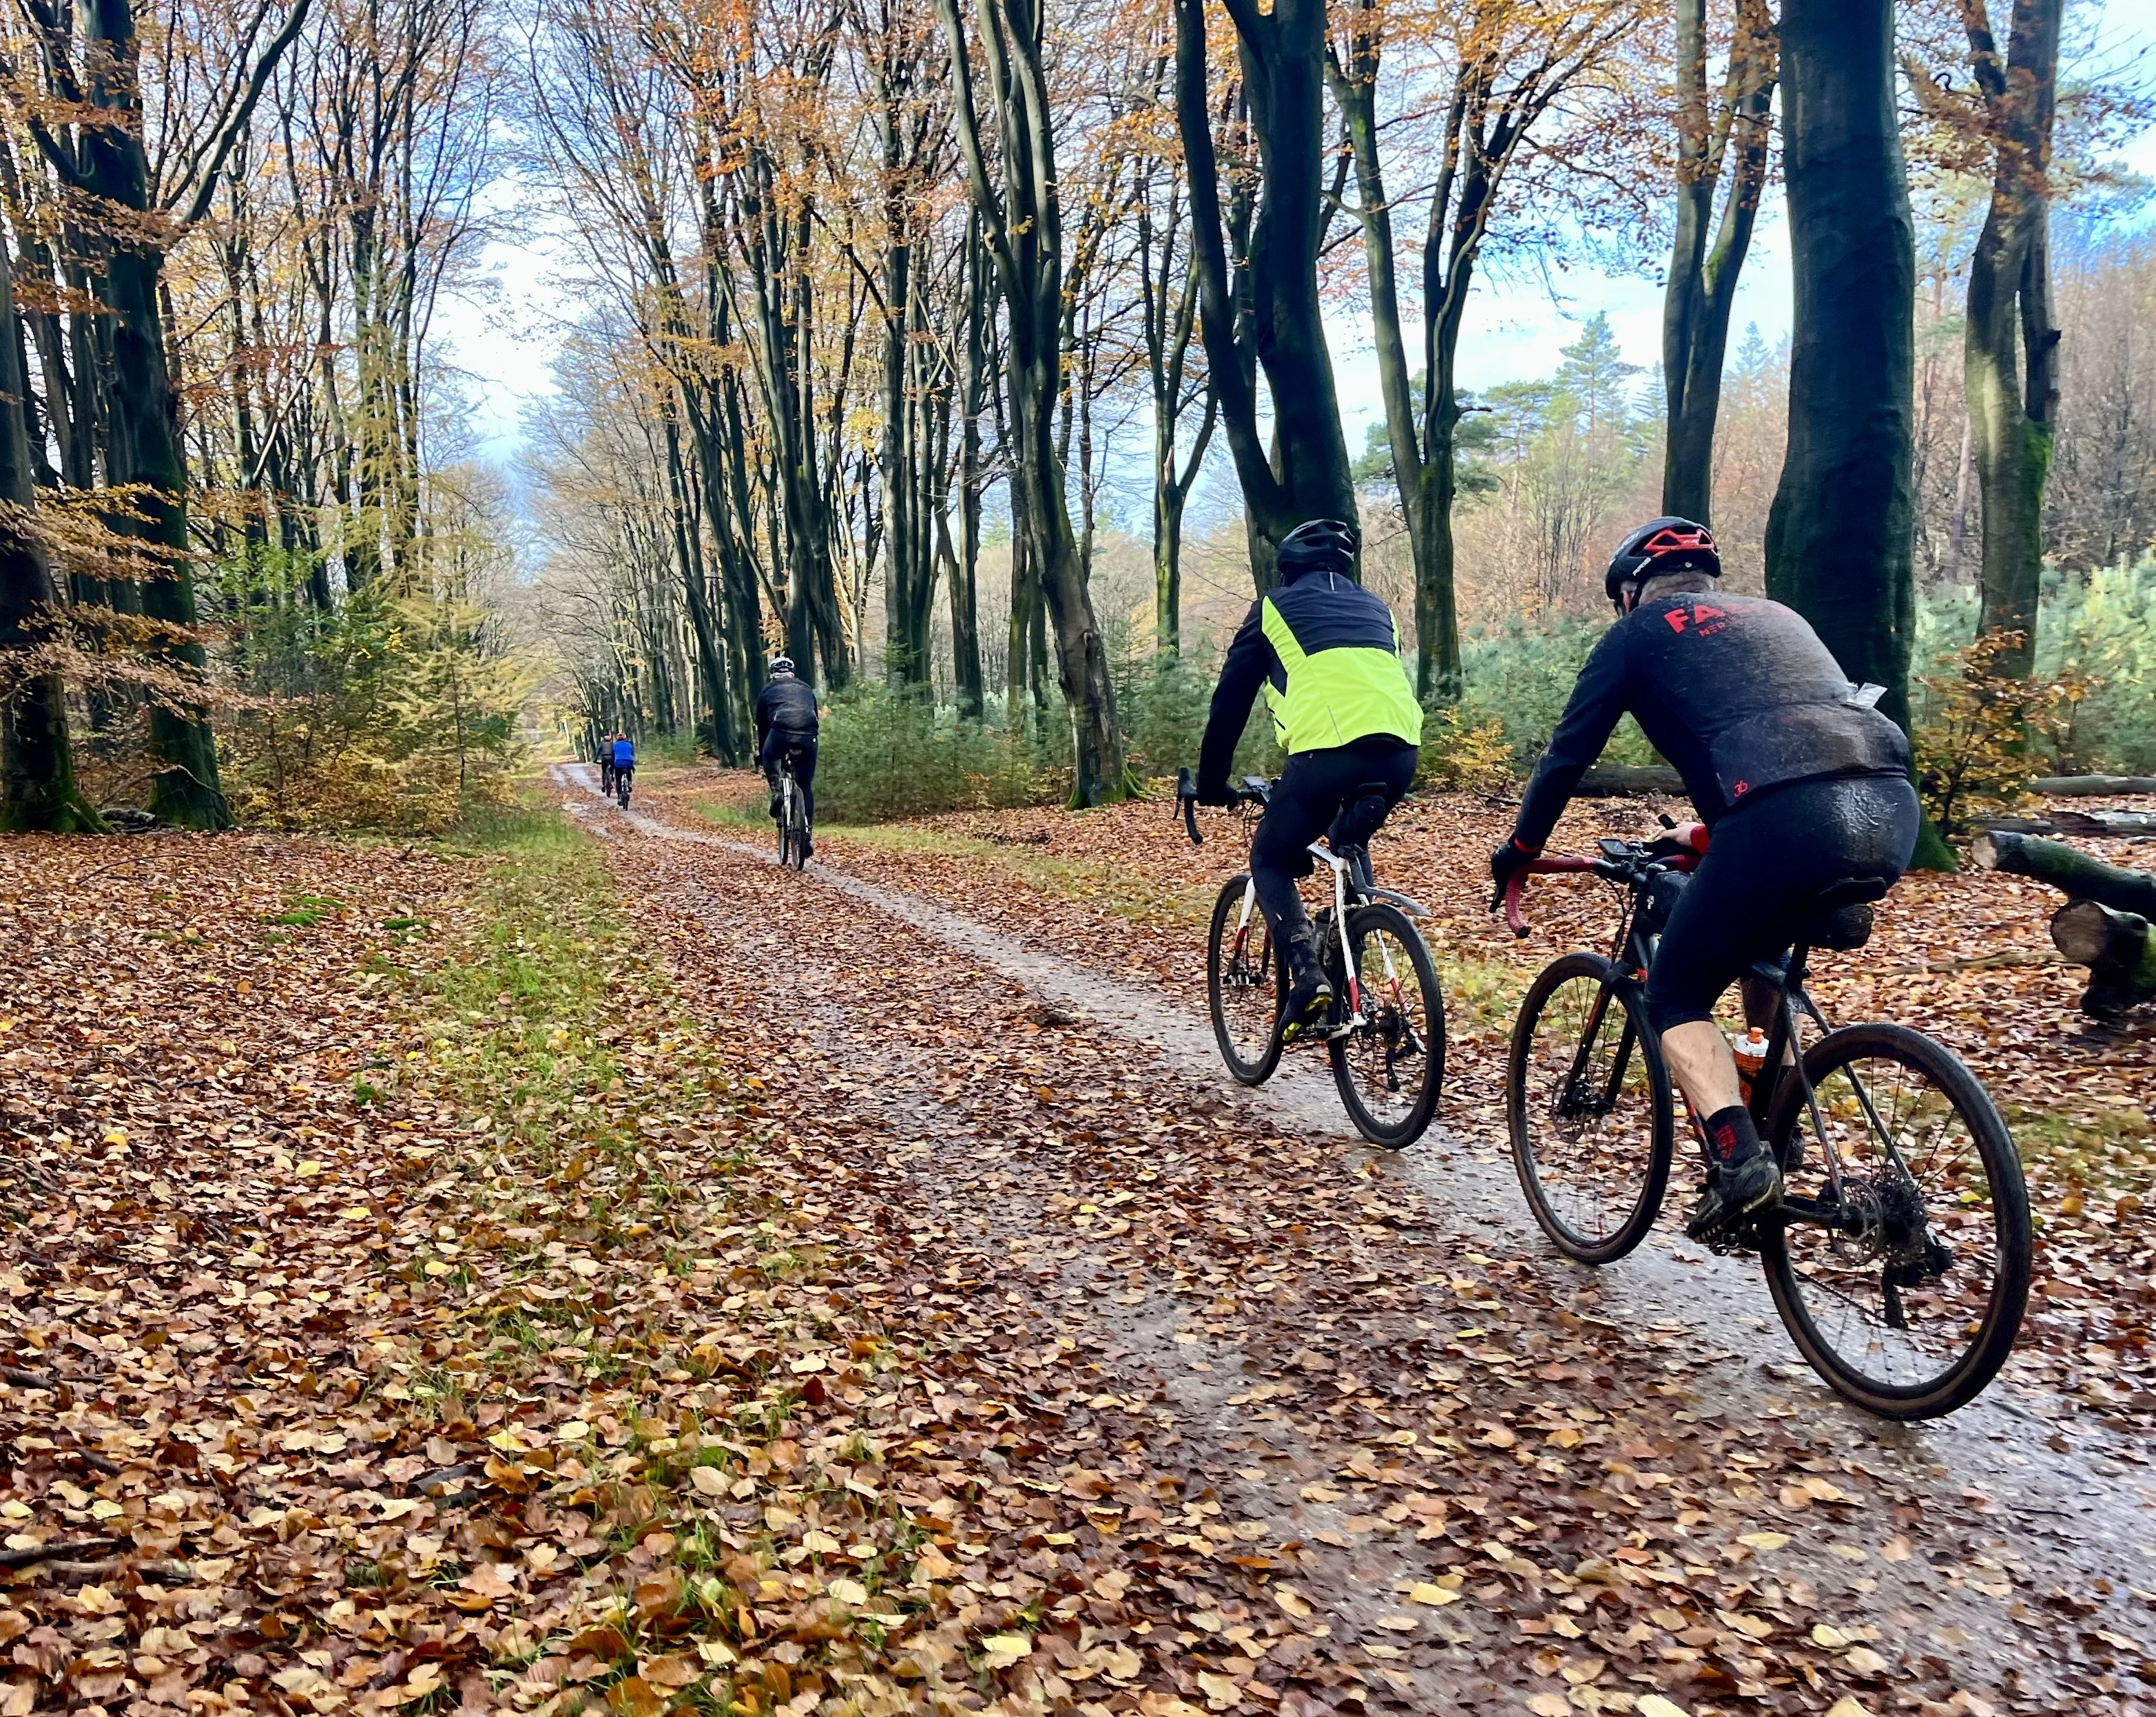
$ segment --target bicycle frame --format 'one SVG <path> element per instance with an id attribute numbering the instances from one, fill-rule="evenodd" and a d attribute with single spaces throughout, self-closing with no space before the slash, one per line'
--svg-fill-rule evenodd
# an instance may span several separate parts
<path id="1" fill-rule="evenodd" d="M 1333 882 L 1332 931 L 1340 948 L 1342 968 L 1348 988 L 1348 1012 L 1345 1018 L 1328 1025 L 1321 1039 L 1340 1038 L 1372 1023 L 1363 1010 L 1361 984 L 1346 930 L 1350 909 L 1375 901 L 1389 902 L 1414 919 L 1427 916 L 1426 910 L 1409 895 L 1376 885 L 1367 869 L 1367 856 L 1358 848 L 1342 854 L 1317 842 L 1305 848 L 1313 860 L 1329 868 Z M 1239 958 L 1245 949 L 1253 915 L 1260 915 L 1254 879 L 1246 879 L 1236 925 L 1235 951 Z M 1269 797 L 1261 777 L 1248 777 L 1246 787 L 1233 797 L 1235 804 L 1265 807 Z M 1178 796 L 1193 843 L 1203 844 L 1194 823 L 1194 794 L 1179 790 Z M 1399 1003 L 1399 976 L 1388 947 L 1379 945 L 1385 971 L 1385 982 Z"/>
<path id="2" fill-rule="evenodd" d="M 1338 943 L 1348 996 L 1348 1017 L 1328 1027 L 1327 1036 L 1340 1036 L 1368 1023 L 1363 1010 L 1361 987 L 1347 931 L 1347 920 L 1349 909 L 1348 861 L 1328 848 L 1312 842 L 1305 849 L 1316 860 L 1327 866 L 1332 873 L 1334 899 L 1332 930 Z M 1398 981 L 1389 951 L 1380 944 L 1389 986 L 1397 991 Z"/>
<path id="3" fill-rule="evenodd" d="M 1799 1014 L 1810 1015 L 1825 1033 L 1831 1027 L 1805 988 L 1809 941 L 1799 937 L 1784 961 L 1756 961 L 1746 975 L 1769 985 L 1774 992 L 1774 1015 L 1759 1076 L 1754 1079 L 1746 1106 L 1763 1137 L 1785 1067 L 1795 1077 L 1823 1155 L 1829 1183 L 1826 1199 L 1785 1198 L 1779 1214 L 1830 1227 L 1845 1228 L 1842 1166 L 1804 1065 Z M 1640 927 L 1640 908 L 1653 874 L 1664 871 L 1690 872 L 1700 855 L 1679 852 L 1645 864 L 1642 853 L 1607 852 L 1599 860 L 1561 855 L 1534 860 L 1507 892 L 1507 920 L 1518 935 L 1527 930 L 1518 912 L 1518 883 L 1527 874 L 1589 872 L 1626 889 L 1626 900 L 1609 951 L 1617 971 L 1597 1001 L 1568 1079 L 1568 1090 L 1577 1086 L 1607 1010 L 1609 990 L 1618 984 L 1644 986 L 1660 937 Z M 1629 1015 L 1600 1102 L 1613 1105 L 1628 1068 L 1634 1038 Z M 1861 1081 L 1851 1073 L 1851 1082 L 1887 1153 L 1906 1176 L 1910 1172 Z M 1677 1093 L 1697 1131 L 1701 1121 L 1681 1086 Z"/>

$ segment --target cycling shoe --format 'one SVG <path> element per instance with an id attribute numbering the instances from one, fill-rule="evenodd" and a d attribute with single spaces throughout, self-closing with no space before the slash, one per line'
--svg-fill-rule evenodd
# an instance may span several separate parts
<path id="1" fill-rule="evenodd" d="M 1321 1023 L 1330 1011 L 1334 994 L 1318 956 L 1315 931 L 1306 929 L 1291 935 L 1287 948 L 1290 972 L 1290 991 L 1283 1023 L 1282 1042 L 1292 1042 L 1311 1027 Z"/>
<path id="2" fill-rule="evenodd" d="M 1728 1240 L 1749 1218 L 1781 1199 L 1783 1178 L 1770 1154 L 1763 1148 L 1711 1170 L 1707 1188 L 1686 1228 L 1687 1236 L 1695 1241 L 1712 1245 Z"/>

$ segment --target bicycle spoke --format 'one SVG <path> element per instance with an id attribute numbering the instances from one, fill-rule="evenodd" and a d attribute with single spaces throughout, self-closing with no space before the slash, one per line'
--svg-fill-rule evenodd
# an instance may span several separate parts
<path id="1" fill-rule="evenodd" d="M 1833 1067 L 1818 1084 L 1818 1122 L 1842 1172 L 1841 1202 L 1834 1205 L 1822 1163 L 1810 1158 L 1792 1193 L 1816 1197 L 1833 1222 L 1791 1224 L 1783 1233 L 1791 1277 L 1813 1330 L 1840 1364 L 1876 1387 L 1912 1392 L 1933 1383 L 1958 1366 L 1992 1307 L 2002 1271 L 1997 1218 L 1985 1166 L 1967 1119 L 1919 1066 L 1876 1053 Z"/>
<path id="2" fill-rule="evenodd" d="M 1238 1079 L 1254 1084 L 1270 1075 L 1279 1053 L 1275 1038 L 1280 1001 L 1276 951 L 1265 920 L 1247 891 L 1247 879 L 1239 879 L 1224 889 L 1216 905 L 1209 950 L 1209 998 L 1216 1037 L 1224 1058 Z"/>
<path id="3" fill-rule="evenodd" d="M 1658 1120 L 1654 1069 L 1630 1009 L 1605 981 L 1607 967 L 1581 956 L 1582 964 L 1551 984 L 1522 1028 L 1514 1046 L 1512 1100 L 1515 1156 L 1539 1221 L 1572 1253 L 1599 1261 L 1622 1255 L 1643 1235 L 1661 1195 L 1662 1167 L 1656 1144 L 1666 1119 Z"/>
<path id="4" fill-rule="evenodd" d="M 1351 1033 L 1345 1053 L 1363 1105 L 1383 1126 L 1397 1125 L 1415 1107 L 1430 1073 L 1428 1050 L 1431 1033 L 1430 1009 L 1404 948 L 1388 931 L 1375 930 L 1361 937 L 1358 975 L 1366 1023 Z"/>

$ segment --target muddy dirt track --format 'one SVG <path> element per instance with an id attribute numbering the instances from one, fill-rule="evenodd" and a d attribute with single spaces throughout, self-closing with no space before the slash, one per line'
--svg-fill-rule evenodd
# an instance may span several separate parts
<path id="1" fill-rule="evenodd" d="M 906 1276 L 887 1290 L 1006 1330 L 1011 1353 L 1075 1355 L 1085 1381 L 1028 1432 L 1094 1462 L 1120 1448 L 1187 1474 L 1156 1556 L 1192 1591 L 1218 1591 L 1208 1616 L 1303 1612 L 1311 1685 L 1414 1709 L 1732 1710 L 2152 1709 L 2142 1638 L 2156 1638 L 2156 1520 L 2142 1475 L 2097 1444 L 2066 1445 L 2002 1389 L 1945 1424 L 1895 1427 L 1846 1408 L 1813 1381 L 1782 1334 L 1755 1268 L 1661 1243 L 1605 1274 L 1573 1267 L 1540 1243 L 1506 1170 L 1437 1127 L 1416 1151 L 1393 1158 L 1353 1140 L 1322 1068 L 1291 1066 L 1260 1092 L 1232 1085 L 1196 1012 L 819 859 L 800 876 L 776 870 L 764 847 L 619 812 L 562 771 L 564 808 L 598 836 L 711 1030 L 748 1029 L 775 1043 L 770 1120 L 831 1170 L 833 1197 L 868 1200 Z"/>

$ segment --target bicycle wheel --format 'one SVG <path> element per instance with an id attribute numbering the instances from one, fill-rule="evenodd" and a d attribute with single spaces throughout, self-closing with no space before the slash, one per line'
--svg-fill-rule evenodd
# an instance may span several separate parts
<path id="1" fill-rule="evenodd" d="M 797 798 L 792 808 L 790 818 L 793 827 L 792 862 L 797 871 L 805 869 L 808 848 L 808 828 Z"/>
<path id="2" fill-rule="evenodd" d="M 1410 917 L 1390 904 L 1377 903 L 1358 909 L 1348 919 L 1348 936 L 1366 1024 L 1328 1042 L 1332 1074 L 1348 1115 L 1364 1138 L 1387 1149 L 1400 1149 L 1415 1141 L 1426 1129 L 1441 1094 L 1445 1047 L 1441 987 L 1426 945 Z"/>
<path id="3" fill-rule="evenodd" d="M 1228 1069 L 1238 1081 L 1252 1086 L 1262 1083 L 1276 1070 L 1282 1050 L 1278 1025 L 1286 987 L 1282 951 L 1276 946 L 1265 919 L 1257 907 L 1247 874 L 1234 877 L 1223 887 L 1214 910 L 1207 947 L 1209 1004 L 1216 1040 Z"/>
<path id="4" fill-rule="evenodd" d="M 1845 1027 L 1818 1041 L 1803 1058 L 1820 1114 L 1815 1125 L 1795 1079 L 1785 1081 L 1769 1124 L 1768 1141 L 1787 1158 L 1792 1131 L 1802 1123 L 1801 1158 L 1788 1173 L 1784 1218 L 1760 1228 L 1762 1257 L 1779 1313 L 1807 1361 L 1841 1395 L 1880 1416 L 1911 1421 L 1944 1415 L 1975 1397 L 2004 1364 L 2018 1334 L 2030 1289 L 2033 1243 L 2025 1181 L 2012 1138 L 1987 1092 L 1954 1053 L 1926 1035 L 1892 1024 Z M 1821 1125 L 1840 1167 L 1840 1189 L 1835 1195 L 1817 1133 Z"/>
<path id="5" fill-rule="evenodd" d="M 1559 958 L 1540 973 L 1522 1003 L 1512 1041 L 1507 1073 L 1507 1119 L 1512 1152 L 1522 1188 L 1539 1225 L 1563 1253 L 1582 1263 L 1604 1265 L 1627 1255 L 1645 1237 L 1659 1212 L 1671 1164 L 1674 1122 L 1671 1079 L 1656 1038 L 1646 1030 L 1640 992 L 1601 956 L 1579 951 Z"/>

